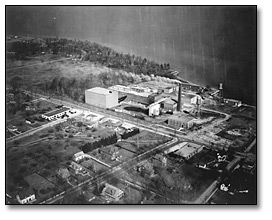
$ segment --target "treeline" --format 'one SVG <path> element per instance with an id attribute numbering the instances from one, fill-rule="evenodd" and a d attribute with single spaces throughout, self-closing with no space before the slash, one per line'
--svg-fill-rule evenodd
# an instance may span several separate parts
<path id="1" fill-rule="evenodd" d="M 71 98 L 76 101 L 85 102 L 85 96 L 84 94 L 86 89 L 92 88 L 98 86 L 107 88 L 114 85 L 129 85 L 129 84 L 145 82 L 152 80 L 161 81 L 168 83 L 175 83 L 176 81 L 165 77 L 157 76 L 150 76 L 142 74 L 138 75 L 131 72 L 127 72 L 120 70 L 106 69 L 106 70 L 97 75 L 91 73 L 86 77 L 81 78 L 77 79 L 78 78 L 62 77 L 54 77 L 51 81 L 47 81 L 41 82 L 39 86 L 45 93 L 48 92 Z"/>
<path id="2" fill-rule="evenodd" d="M 101 138 L 100 140 L 90 143 L 87 143 L 81 147 L 81 150 L 85 153 L 87 153 L 96 149 L 102 146 L 107 146 L 113 144 L 115 144 L 116 143 L 118 139 L 116 133 L 115 133 L 111 136 L 109 136 L 105 138 Z"/>
<path id="3" fill-rule="evenodd" d="M 135 128 L 131 131 L 127 131 L 121 135 L 121 138 L 124 139 L 128 139 L 128 138 L 140 133 L 140 132 L 139 128 Z"/>
<path id="4" fill-rule="evenodd" d="M 63 96 L 67 96 L 71 98 L 76 101 L 85 102 L 85 97 L 84 93 L 86 89 L 92 88 L 97 86 L 106 88 L 113 85 L 119 84 L 123 85 L 127 85 L 133 83 L 137 83 L 149 81 L 151 80 L 151 77 L 141 74 L 142 75 L 137 75 L 130 72 L 130 73 L 120 70 L 119 71 L 109 69 L 104 72 L 100 73 L 99 75 L 95 75 L 91 73 L 86 77 L 80 78 L 58 77 L 53 78 L 51 81 L 45 81 L 40 83 L 39 88 L 45 92 L 49 92 Z"/>
<path id="5" fill-rule="evenodd" d="M 96 62 L 104 66 L 121 70 L 128 72 L 132 72 L 138 75 L 142 74 L 151 76 L 151 74 L 165 76 L 169 74 L 170 64 L 166 63 L 160 64 L 135 55 L 119 53 L 110 48 L 96 43 L 92 43 L 88 41 L 72 40 L 61 38 L 47 38 L 43 39 L 35 39 L 24 41 L 19 41 L 9 44 L 8 51 L 14 53 L 13 57 L 16 59 L 22 59 L 28 56 L 34 55 L 42 52 L 65 55 L 72 55 L 84 61 Z"/>

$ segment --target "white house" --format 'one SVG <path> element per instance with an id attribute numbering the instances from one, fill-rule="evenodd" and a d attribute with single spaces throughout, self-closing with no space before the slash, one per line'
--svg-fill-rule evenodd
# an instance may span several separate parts
<path id="1" fill-rule="evenodd" d="M 105 187 L 102 191 L 101 195 L 108 199 L 112 201 L 119 201 L 124 195 L 124 191 L 123 191 L 116 187 L 107 183 L 106 183 Z"/>
<path id="2" fill-rule="evenodd" d="M 73 159 L 76 163 L 77 162 L 86 157 L 86 154 L 82 151 L 78 152 L 73 155 Z"/>
<path id="3" fill-rule="evenodd" d="M 30 204 L 34 202 L 35 200 L 36 202 L 36 199 L 34 191 L 31 189 L 27 189 L 29 190 L 25 190 L 18 192 L 18 194 L 16 196 L 17 201 L 21 204 Z"/>

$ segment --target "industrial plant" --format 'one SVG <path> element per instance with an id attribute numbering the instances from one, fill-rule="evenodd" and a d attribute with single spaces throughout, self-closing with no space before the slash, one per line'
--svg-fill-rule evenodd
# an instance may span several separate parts
<path id="1" fill-rule="evenodd" d="M 171 86 L 154 88 L 135 85 L 126 86 L 120 85 L 115 85 L 108 88 L 108 89 L 96 87 L 85 91 L 85 103 L 103 108 L 110 108 L 113 110 L 117 110 L 122 104 L 132 106 L 147 112 L 146 115 L 154 117 L 170 113 L 168 120 L 168 125 L 176 129 L 184 128 L 187 129 L 193 127 L 195 119 L 199 114 L 202 103 L 203 102 L 202 97 L 194 92 L 197 87 L 197 91 L 203 89 L 199 86 L 193 85 L 193 89 L 188 84 L 180 83 L 176 84 L 176 80 Z M 186 89 L 183 90 L 183 84 L 184 84 Z M 220 90 L 220 95 L 222 95 L 222 91 Z M 130 112 L 126 111 L 129 115 Z"/>
<path id="2" fill-rule="evenodd" d="M 8 205 L 91 204 L 170 204 L 257 204 L 257 111 L 254 101 L 256 97 L 253 83 L 249 81 L 254 79 L 254 48 L 244 42 L 253 34 L 252 30 L 244 33 L 243 22 L 247 28 L 253 27 L 253 19 L 247 16 L 253 12 L 240 6 L 233 10 L 218 6 L 209 6 L 209 11 L 202 6 L 162 6 L 158 7 L 148 6 L 102 6 L 98 7 L 42 6 L 6 6 L 8 12 L 6 44 L 6 110 L 5 125 L 6 187 L 5 198 Z M 235 18 L 238 22 L 228 22 Z"/>

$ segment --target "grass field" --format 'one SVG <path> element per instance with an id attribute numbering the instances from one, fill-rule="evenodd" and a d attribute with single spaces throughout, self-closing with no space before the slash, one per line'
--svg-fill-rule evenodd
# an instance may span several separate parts
<path id="1" fill-rule="evenodd" d="M 52 55 L 48 55 L 42 56 L 42 55 L 28 61 L 13 61 L 15 62 L 7 61 L 7 73 L 6 75 L 8 80 L 17 75 L 20 76 L 24 76 L 23 79 L 24 83 L 26 84 L 30 82 L 33 84 L 39 84 L 40 82 L 49 81 L 56 77 L 78 78 L 82 78 L 87 77 L 90 73 L 93 75 L 98 75 L 103 72 L 108 72 L 111 70 L 106 67 L 86 61 L 80 61 L 80 62 L 69 60 L 63 60 L 62 59 L 66 59 L 60 56 Z M 53 62 L 54 60 L 62 60 L 57 62 Z"/>
<path id="2" fill-rule="evenodd" d="M 54 195 L 55 193 L 60 192 L 60 189 L 57 187 L 51 182 L 50 182 L 38 174 L 36 173 L 34 173 L 30 175 L 25 177 L 25 180 L 29 183 L 30 187 L 34 188 L 36 192 L 35 194 L 36 196 L 37 201 L 41 201 Z"/>

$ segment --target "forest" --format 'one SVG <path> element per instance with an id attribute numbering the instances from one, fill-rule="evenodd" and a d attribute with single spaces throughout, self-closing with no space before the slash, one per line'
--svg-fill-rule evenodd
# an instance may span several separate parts
<path id="1" fill-rule="evenodd" d="M 74 40 L 70 40 L 63 38 L 45 38 L 43 39 L 33 39 L 25 41 L 18 41 L 8 44 L 8 51 L 7 56 L 11 61 L 20 60 L 30 60 L 35 56 L 41 56 L 41 54 L 50 54 L 62 57 L 71 57 L 80 61 L 81 62 L 89 62 L 95 65 L 107 67 L 107 70 L 97 75 L 91 72 L 85 77 L 75 78 L 77 77 L 55 76 L 54 78 L 42 81 L 35 85 L 36 89 L 47 94 L 54 94 L 68 97 L 81 102 L 85 101 L 84 92 L 86 89 L 98 86 L 107 88 L 107 87 L 118 84 L 125 85 L 149 81 L 157 76 L 157 80 L 161 80 L 164 77 L 171 76 L 170 64 L 159 64 L 141 57 L 135 57 L 134 55 L 119 53 L 108 47 L 86 41 Z M 9 81 L 9 85 L 15 90 L 22 86 L 22 77 L 16 76 Z M 28 84 L 28 89 L 33 90 L 33 85 Z"/>

